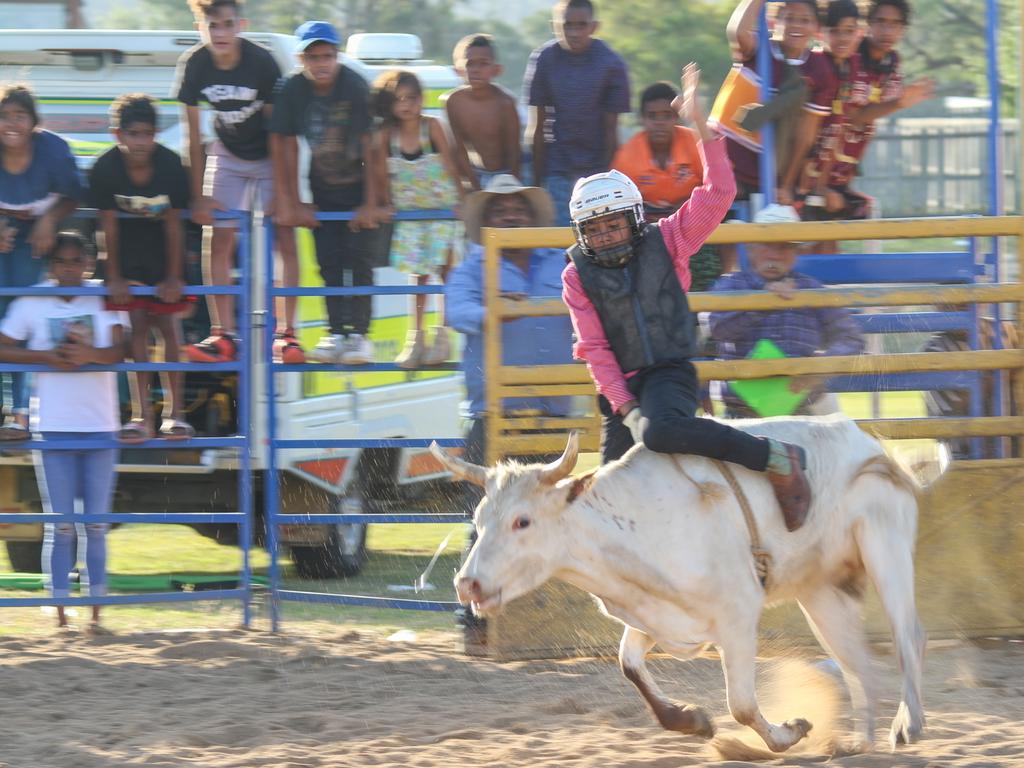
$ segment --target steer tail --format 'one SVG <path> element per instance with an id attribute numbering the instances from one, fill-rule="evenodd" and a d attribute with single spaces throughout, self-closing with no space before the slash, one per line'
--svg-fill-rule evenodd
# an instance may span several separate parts
<path id="1" fill-rule="evenodd" d="M 913 469 L 907 466 L 898 458 L 888 453 L 883 453 L 871 457 L 861 464 L 853 476 L 851 483 L 855 482 L 862 477 L 869 476 L 880 477 L 890 482 L 896 487 L 906 491 L 918 499 L 925 487 L 919 480 L 917 475 Z"/>

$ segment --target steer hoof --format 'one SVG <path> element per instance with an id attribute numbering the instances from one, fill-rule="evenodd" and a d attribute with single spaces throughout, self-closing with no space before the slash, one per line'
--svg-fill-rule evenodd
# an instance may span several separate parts
<path id="1" fill-rule="evenodd" d="M 682 710 L 691 713 L 693 718 L 694 728 L 692 735 L 709 740 L 715 736 L 715 728 L 713 722 L 705 710 L 699 707 L 689 705 Z"/>
<path id="2" fill-rule="evenodd" d="M 891 727 L 889 741 L 892 750 L 899 745 L 915 743 L 920 738 L 923 728 L 923 723 L 911 716 L 908 706 L 903 701 L 900 705 Z"/>
<path id="3" fill-rule="evenodd" d="M 798 718 L 789 720 L 779 726 L 770 726 L 769 735 L 764 739 L 771 752 L 779 753 L 784 752 L 807 736 L 812 727 L 811 723 L 804 719 Z"/>
<path id="4" fill-rule="evenodd" d="M 682 707 L 670 704 L 657 712 L 659 722 L 666 730 L 670 730 L 707 739 L 712 738 L 715 733 L 714 725 L 706 712 L 699 707 L 689 705 Z"/>
<path id="5" fill-rule="evenodd" d="M 811 723 L 805 719 L 801 718 L 797 718 L 788 721 L 783 725 L 786 727 L 794 730 L 799 733 L 798 740 L 806 737 L 813 727 Z"/>

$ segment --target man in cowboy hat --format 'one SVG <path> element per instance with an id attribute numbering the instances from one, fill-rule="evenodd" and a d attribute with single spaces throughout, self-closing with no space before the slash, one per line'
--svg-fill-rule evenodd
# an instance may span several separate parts
<path id="1" fill-rule="evenodd" d="M 463 205 L 463 218 L 469 243 L 465 259 L 449 276 L 446 289 L 446 311 L 451 327 L 465 335 L 463 364 L 472 422 L 467 441 L 466 460 L 480 464 L 484 462 L 483 421 L 485 414 L 483 344 L 483 331 L 485 314 L 483 282 L 484 250 L 480 243 L 480 227 L 511 228 L 551 226 L 554 219 L 553 203 L 548 193 L 539 187 L 525 187 L 511 174 L 502 174 L 493 178 L 484 190 L 469 194 Z M 503 322 L 502 351 L 504 365 L 533 365 L 571 363 L 572 328 L 568 316 L 512 319 Z M 503 249 L 500 270 L 500 290 L 503 297 L 518 300 L 530 298 L 556 298 L 561 296 L 561 272 L 565 264 L 564 250 L 547 248 L 535 249 Z M 502 404 L 506 411 L 531 411 L 560 416 L 568 411 L 569 403 L 567 397 L 510 398 Z"/>
<path id="2" fill-rule="evenodd" d="M 465 460 L 480 464 L 484 463 L 485 448 L 484 329 L 484 250 L 480 243 L 480 227 L 513 228 L 552 226 L 555 209 L 549 194 L 539 187 L 524 187 L 514 175 L 502 174 L 491 179 L 484 190 L 471 193 L 463 203 L 463 218 L 469 243 L 464 261 L 450 274 L 446 288 L 446 308 L 449 325 L 465 336 L 463 365 L 469 403 L 470 423 L 466 439 Z M 568 316 L 509 319 L 502 325 L 502 355 L 505 366 L 572 363 L 572 327 Z M 543 248 L 539 249 L 503 249 L 499 272 L 502 297 L 518 300 L 530 298 L 556 298 L 561 296 L 561 273 L 565 265 L 564 250 Z M 502 405 L 505 412 L 539 415 L 567 415 L 571 399 L 567 397 L 507 398 Z M 483 621 L 467 613 L 458 618 L 467 631 L 467 644 L 483 643 Z M 469 516 L 482 496 L 477 486 L 466 484 L 465 509 Z"/>

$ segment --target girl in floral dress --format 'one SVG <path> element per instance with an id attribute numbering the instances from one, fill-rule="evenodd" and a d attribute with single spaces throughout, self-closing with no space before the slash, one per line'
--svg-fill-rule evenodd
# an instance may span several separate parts
<path id="1" fill-rule="evenodd" d="M 384 205 L 395 211 L 457 208 L 463 194 L 443 127 L 437 120 L 422 114 L 423 90 L 418 78 L 409 71 L 393 70 L 382 74 L 375 83 L 376 112 L 383 124 L 376 136 L 374 158 Z M 462 224 L 455 221 L 400 221 L 395 224 L 391 248 L 391 266 L 409 274 L 416 285 L 426 285 L 434 274 L 443 282 L 462 237 Z M 444 363 L 450 356 L 449 330 L 443 325 L 433 327 L 433 339 L 428 343 L 424 323 L 426 295 L 416 295 L 413 322 L 404 347 L 395 361 L 400 367 L 409 368 Z"/>

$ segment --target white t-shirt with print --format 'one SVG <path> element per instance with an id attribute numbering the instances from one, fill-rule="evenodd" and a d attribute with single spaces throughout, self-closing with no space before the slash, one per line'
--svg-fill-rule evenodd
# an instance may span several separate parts
<path id="1" fill-rule="evenodd" d="M 116 432 L 120 427 L 117 376 L 114 372 L 73 372 L 37 372 L 31 406 L 31 425 L 34 430 L 61 432 Z M 56 296 L 29 296 L 16 299 L 10 306 L 0 326 L 0 333 L 9 338 L 26 342 L 28 349 L 41 351 L 54 349 L 62 342 L 69 326 L 78 325 L 80 332 L 93 335 L 92 345 L 99 348 L 111 346 L 113 326 L 129 327 L 127 313 L 105 310 L 103 296 L 78 296 L 70 299 Z M 100 281 L 88 280 L 85 285 L 101 285 Z M 55 286 L 54 281 L 45 281 L 39 286 Z"/>

